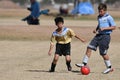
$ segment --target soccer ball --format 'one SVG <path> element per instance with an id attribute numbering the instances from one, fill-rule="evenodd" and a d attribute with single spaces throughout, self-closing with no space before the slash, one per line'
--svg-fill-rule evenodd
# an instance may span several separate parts
<path id="1" fill-rule="evenodd" d="M 90 68 L 87 66 L 82 66 L 80 71 L 82 71 L 80 72 L 84 75 L 88 75 L 90 72 Z"/>

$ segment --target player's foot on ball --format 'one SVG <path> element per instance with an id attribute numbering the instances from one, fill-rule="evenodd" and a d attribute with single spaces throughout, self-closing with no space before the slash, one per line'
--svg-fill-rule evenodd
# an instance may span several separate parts
<path id="1" fill-rule="evenodd" d="M 113 68 L 108 68 L 102 73 L 105 74 L 106 74 L 113 71 Z"/>
<path id="2" fill-rule="evenodd" d="M 74 64 L 78 67 L 83 67 L 85 65 L 83 64 Z"/>

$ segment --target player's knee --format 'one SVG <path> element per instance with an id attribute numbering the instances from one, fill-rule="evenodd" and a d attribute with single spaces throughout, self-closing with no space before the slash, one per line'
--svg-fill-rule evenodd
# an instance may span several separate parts
<path id="1" fill-rule="evenodd" d="M 109 56 L 106 54 L 104 54 L 100 55 L 102 56 L 104 60 L 109 60 Z"/>
<path id="2" fill-rule="evenodd" d="M 58 59 L 59 58 L 54 58 L 53 62 L 56 63 L 57 63 Z"/>

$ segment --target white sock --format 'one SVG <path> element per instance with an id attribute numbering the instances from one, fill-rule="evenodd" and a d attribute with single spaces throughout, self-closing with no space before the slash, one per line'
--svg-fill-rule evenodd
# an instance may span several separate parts
<path id="1" fill-rule="evenodd" d="M 83 59 L 83 63 L 87 63 L 86 64 L 88 63 L 88 59 L 89 59 L 87 55 L 85 55 Z"/>
<path id="2" fill-rule="evenodd" d="M 111 67 L 111 63 L 110 60 L 104 60 L 105 64 L 107 68 Z"/>

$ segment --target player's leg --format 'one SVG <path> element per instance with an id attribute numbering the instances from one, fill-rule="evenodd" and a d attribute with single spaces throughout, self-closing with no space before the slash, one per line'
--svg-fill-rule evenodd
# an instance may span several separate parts
<path id="1" fill-rule="evenodd" d="M 71 60 L 70 55 L 66 55 L 65 57 L 66 59 L 66 63 L 68 71 L 71 71 L 72 69 L 71 64 Z"/>
<path id="2" fill-rule="evenodd" d="M 107 52 L 109 48 L 110 39 L 110 35 L 104 35 L 103 34 L 102 39 L 99 43 L 99 48 L 100 54 L 103 58 L 105 64 L 107 68 L 103 73 L 105 74 L 110 72 L 113 71 L 111 63 L 108 55 Z"/>
<path id="3" fill-rule="evenodd" d="M 104 60 L 104 62 L 107 68 L 103 73 L 105 74 L 113 71 L 113 69 L 108 55 L 106 54 L 107 55 L 102 55 L 102 56 Z"/>
<path id="4" fill-rule="evenodd" d="M 98 45 L 97 42 L 98 42 L 97 39 L 99 37 L 95 36 L 88 46 L 86 52 L 86 53 L 83 58 L 82 63 L 83 64 L 74 64 L 78 67 L 81 67 L 87 65 L 89 59 L 91 55 L 92 50 L 96 51 Z"/>
<path id="5" fill-rule="evenodd" d="M 83 58 L 82 63 L 83 64 L 74 64 L 78 67 L 86 66 L 91 55 L 92 50 L 89 48 L 87 48 L 86 53 Z"/>
<path id="6" fill-rule="evenodd" d="M 71 44 L 69 43 L 65 44 L 62 46 L 62 52 L 65 57 L 66 61 L 66 63 L 68 71 L 71 71 L 72 70 L 71 63 L 71 57 L 70 59 L 71 51 Z"/>
<path id="7" fill-rule="evenodd" d="M 55 70 L 56 65 L 59 58 L 59 56 L 60 55 L 56 54 L 55 53 L 53 61 L 51 65 L 51 70 L 50 68 L 49 72 L 54 72 Z"/>
<path id="8" fill-rule="evenodd" d="M 100 55 L 101 55 L 103 59 L 107 69 L 103 71 L 104 74 L 108 73 L 112 71 L 113 71 L 113 70 L 109 57 L 107 53 L 107 48 L 105 51 L 105 47 L 102 46 L 102 49 L 100 46 Z"/>
<path id="9" fill-rule="evenodd" d="M 63 55 L 60 53 L 62 53 L 61 50 L 61 45 L 57 43 L 56 46 L 56 48 L 54 58 L 52 63 L 51 66 L 50 72 L 54 72 L 55 70 L 56 65 L 59 58 L 59 56 Z"/>
<path id="10" fill-rule="evenodd" d="M 30 16 L 28 16 L 24 18 L 21 20 L 23 21 L 29 20 L 33 17 Z"/>

